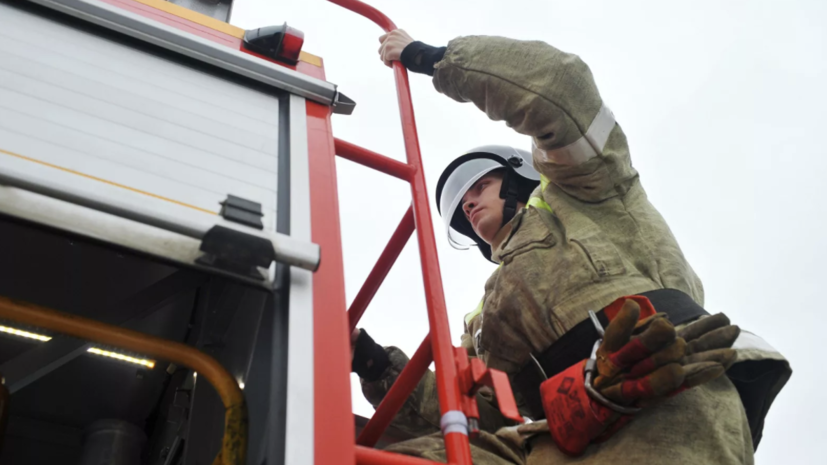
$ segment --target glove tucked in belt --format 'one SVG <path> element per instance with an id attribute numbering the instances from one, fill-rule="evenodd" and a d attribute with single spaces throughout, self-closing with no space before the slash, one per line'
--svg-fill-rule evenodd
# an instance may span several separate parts
<path id="1" fill-rule="evenodd" d="M 711 380 L 721 375 L 735 360 L 735 351 L 730 348 L 740 332 L 723 314 L 705 318 L 678 333 L 665 314 L 656 313 L 648 299 L 642 296 L 631 296 L 618 299 L 603 311 L 608 315 L 615 315 L 605 332 L 594 317 L 602 338 L 597 341 L 591 358 L 576 364 L 540 384 L 541 399 L 551 434 L 560 450 L 570 455 L 581 455 L 591 442 L 599 442 L 606 439 L 628 422 L 641 407 L 648 407 L 682 391 Z"/>

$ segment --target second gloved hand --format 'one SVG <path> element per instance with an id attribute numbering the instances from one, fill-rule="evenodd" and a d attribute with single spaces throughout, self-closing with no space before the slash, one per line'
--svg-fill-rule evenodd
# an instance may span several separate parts
<path id="1" fill-rule="evenodd" d="M 595 385 L 605 397 L 619 404 L 646 407 L 653 405 L 684 390 L 697 386 L 721 376 L 734 362 L 737 355 L 735 350 L 731 348 L 740 333 L 740 329 L 732 324 L 723 313 L 702 318 L 678 331 L 672 343 L 661 345 L 660 349 L 622 369 L 610 371 L 614 375 L 595 379 Z M 662 330 L 656 330 L 663 324 L 657 323 L 657 318 L 662 318 L 661 313 L 637 323 L 635 332 L 648 328 L 638 336 L 633 336 L 631 342 L 638 340 L 652 346 L 657 346 Z M 609 373 L 607 366 L 601 369 L 601 359 L 598 353 L 598 369 L 600 373 Z"/>
<path id="2" fill-rule="evenodd" d="M 629 298 L 621 298 L 612 305 L 621 307 L 606 329 L 603 339 L 595 354 L 596 361 L 594 385 L 597 395 L 589 394 L 584 371 L 587 360 L 576 364 L 542 383 L 540 387 L 543 405 L 551 435 L 560 450 L 572 456 L 581 455 L 591 442 L 605 434 L 623 414 L 595 399 L 616 393 L 629 403 L 642 398 L 649 398 L 665 394 L 678 388 L 684 381 L 679 361 L 685 356 L 685 343 L 677 338 L 675 328 L 663 314 L 656 314 L 638 322 L 641 310 L 637 300 L 648 306 L 651 314 L 651 305 L 647 299 L 637 296 Z M 632 379 L 626 377 L 631 370 L 636 370 L 636 377 Z"/>
<path id="3" fill-rule="evenodd" d="M 577 364 L 541 384 L 541 394 L 550 432 L 559 448 L 570 455 L 580 455 L 590 443 L 604 441 L 634 417 L 625 406 L 648 407 L 684 390 L 707 382 L 720 376 L 735 361 L 735 351 L 730 348 L 741 331 L 722 314 L 704 318 L 677 331 L 664 313 L 655 313 L 647 298 L 639 296 L 618 299 L 608 307 L 617 310 L 616 315 L 606 329 L 601 343 L 595 352 L 593 387 L 597 394 L 589 395 L 584 374 L 585 362 Z M 650 316 L 639 321 L 642 305 Z"/>
<path id="4" fill-rule="evenodd" d="M 541 384 L 541 395 L 551 434 L 560 449 L 570 455 L 580 455 L 590 443 L 605 440 L 633 418 L 631 407 L 648 407 L 684 390 L 709 381 L 721 375 L 735 361 L 735 353 L 731 347 L 740 330 L 722 315 L 704 318 L 678 331 L 663 313 L 656 313 L 646 297 L 632 296 L 619 299 L 606 308 L 616 310 L 616 315 L 606 329 L 601 343 L 595 353 L 592 395 L 586 384 L 585 363 L 578 363 Z M 639 321 L 642 305 L 650 316 Z"/>

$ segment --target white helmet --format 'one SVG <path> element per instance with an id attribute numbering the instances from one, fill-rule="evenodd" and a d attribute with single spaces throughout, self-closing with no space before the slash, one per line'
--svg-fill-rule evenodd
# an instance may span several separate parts
<path id="1" fill-rule="evenodd" d="M 495 145 L 486 145 L 474 149 L 456 159 L 443 171 L 437 184 L 436 197 L 438 209 L 445 225 L 447 238 L 453 247 L 464 250 L 476 245 L 486 259 L 491 260 L 491 247 L 477 235 L 462 211 L 462 199 L 466 192 L 483 176 L 495 170 L 504 170 L 503 184 L 499 194 L 506 201 L 503 210 L 503 225 L 507 224 L 516 214 L 518 202 L 527 202 L 532 192 L 540 184 L 540 174 L 534 169 L 530 152 L 511 147 Z"/>

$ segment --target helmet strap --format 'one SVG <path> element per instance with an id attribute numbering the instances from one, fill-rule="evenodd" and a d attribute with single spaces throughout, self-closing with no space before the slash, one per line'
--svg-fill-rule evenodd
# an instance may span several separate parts
<path id="1" fill-rule="evenodd" d="M 502 226 L 504 226 L 512 220 L 516 214 L 518 205 L 519 185 L 515 180 L 511 181 L 511 170 L 507 170 L 504 176 L 500 193 L 501 198 L 505 199 L 503 210 Z"/>

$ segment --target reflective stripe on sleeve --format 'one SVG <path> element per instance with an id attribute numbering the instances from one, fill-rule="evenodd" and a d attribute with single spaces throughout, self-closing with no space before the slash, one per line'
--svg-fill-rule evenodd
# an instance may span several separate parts
<path id="1" fill-rule="evenodd" d="M 564 147 L 553 150 L 541 150 L 532 139 L 532 147 L 539 155 L 542 161 L 565 165 L 579 165 L 597 156 L 601 153 L 616 122 L 613 114 L 604 102 L 585 134 L 574 142 Z"/>

